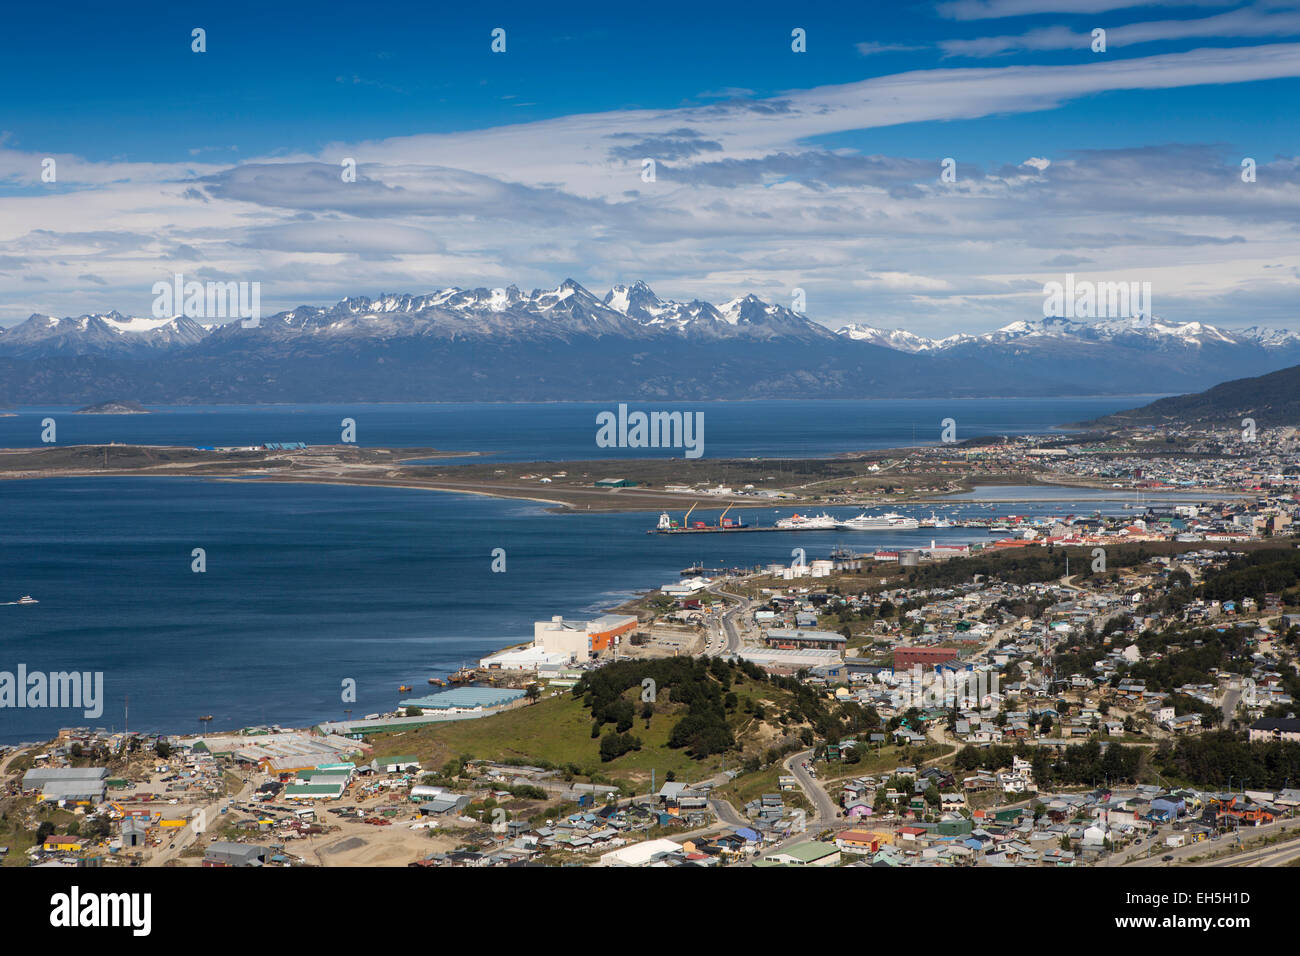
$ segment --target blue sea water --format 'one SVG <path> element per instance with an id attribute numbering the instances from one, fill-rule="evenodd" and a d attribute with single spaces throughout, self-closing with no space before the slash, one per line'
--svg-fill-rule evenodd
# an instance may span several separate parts
<path id="1" fill-rule="evenodd" d="M 34 606 L 0 605 L 0 671 L 98 671 L 104 674 L 104 713 L 96 719 L 71 710 L 0 709 L 0 742 L 41 739 L 63 726 L 123 727 L 128 697 L 130 728 L 178 732 L 200 729 L 198 715 L 213 714 L 212 730 L 264 723 L 296 725 L 389 709 L 397 703 L 400 683 L 427 691 L 427 681 L 503 646 L 531 640 L 533 621 L 557 614 L 573 617 L 598 613 L 636 593 L 672 580 L 687 565 L 744 566 L 789 560 L 792 547 L 804 547 L 811 561 L 840 544 L 862 549 L 987 538 L 975 529 L 700 536 L 648 536 L 658 514 L 555 514 L 534 503 L 401 489 L 160 478 L 71 478 L 0 483 L 0 603 L 30 593 L 41 602 Z M 236 440 L 318 440 L 315 435 L 283 431 L 295 412 L 258 410 L 194 413 L 213 426 L 186 439 L 200 445 Z M 999 506 L 998 513 L 1053 514 L 1120 510 L 1122 504 L 1080 489 L 1069 498 Z M 118 441 L 177 440 L 163 415 L 128 418 Z M 771 440 L 762 424 L 750 423 L 756 446 L 735 446 L 748 454 L 799 453 L 788 430 Z M 849 417 L 849 437 L 819 425 L 815 447 L 828 454 L 862 437 Z M 966 502 L 938 509 L 953 515 L 990 513 L 985 504 Z M 102 440 L 105 419 L 76 417 L 71 421 L 88 423 L 86 441 Z M 779 515 L 774 508 L 744 512 L 750 524 L 769 525 Z M 518 414 L 544 420 L 557 409 L 532 405 Z M 999 421 L 1032 424 L 1037 413 L 1028 408 Z M 506 549 L 506 573 L 491 571 L 494 548 Z M 357 702 L 341 702 L 343 680 L 356 680 Z M 387 411 L 360 409 L 357 421 L 383 421 Z M 206 572 L 190 570 L 196 547 L 205 550 Z M 263 422 L 271 434 L 242 432 L 249 422 Z M 896 509 L 922 518 L 931 506 Z M 484 407 L 489 418 L 506 412 L 507 406 Z M 337 411 L 305 411 L 325 422 Z M 1062 412 L 1077 419 L 1087 414 L 1076 407 Z M 531 434 L 524 450 L 545 444 Z M 845 518 L 857 509 L 828 509 Z M 473 438 L 462 421 L 461 440 Z"/>
<path id="2" fill-rule="evenodd" d="M 195 446 L 224 446 L 300 440 L 309 444 L 338 444 L 344 418 L 355 420 L 357 444 L 373 447 L 432 447 L 444 450 L 483 452 L 503 461 L 564 460 L 646 456 L 646 449 L 604 449 L 596 446 L 596 414 L 617 409 L 612 403 L 208 406 L 157 406 L 147 415 L 76 415 L 72 406 L 18 408 L 12 417 L 0 417 L 0 447 L 29 447 L 41 444 L 42 420 L 54 418 L 58 444 L 120 443 Z M 704 457 L 818 457 L 858 450 L 939 442 L 944 418 L 954 418 L 958 440 L 985 435 L 1045 433 L 1061 423 L 1085 420 L 1144 404 L 1154 396 L 1088 398 L 832 401 L 775 401 L 653 404 L 629 403 L 629 409 L 702 412 L 704 416 Z"/>

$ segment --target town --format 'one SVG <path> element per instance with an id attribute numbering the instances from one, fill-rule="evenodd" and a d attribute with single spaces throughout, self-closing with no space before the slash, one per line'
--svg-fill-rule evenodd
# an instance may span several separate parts
<path id="1" fill-rule="evenodd" d="M 1291 534 L 1297 513 L 1294 435 L 1260 431 L 1253 467 L 1222 464 L 1213 436 L 1181 436 L 1205 456 L 1172 460 L 1089 455 L 1066 447 L 1052 467 L 1149 492 L 1122 515 L 997 516 L 987 542 L 851 551 L 752 568 L 683 570 L 683 576 L 595 619 L 538 619 L 531 640 L 494 653 L 387 712 L 322 722 L 310 728 L 252 727 L 225 733 L 148 734 L 65 727 L 55 740 L 0 752 L 4 789 L 0 855 L 5 865 L 74 866 L 596 865 L 1157 866 L 1280 865 L 1300 858 L 1300 726 L 1295 699 L 1300 692 L 1300 553 Z M 1160 485 L 1230 486 L 1241 494 L 1194 503 L 1160 504 Z M 1040 459 L 1042 450 L 1024 442 L 967 448 L 971 460 Z"/>

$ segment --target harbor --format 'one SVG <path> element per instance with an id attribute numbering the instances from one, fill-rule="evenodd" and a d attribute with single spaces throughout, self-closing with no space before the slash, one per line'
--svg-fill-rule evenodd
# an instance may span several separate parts
<path id="1" fill-rule="evenodd" d="M 728 506 L 714 523 L 701 520 L 691 523 L 690 518 L 698 503 L 687 511 L 680 524 L 673 520 L 668 512 L 661 513 L 656 527 L 648 532 L 655 534 L 681 534 L 743 532 L 823 531 L 831 530 L 870 531 L 913 530 L 923 527 L 953 527 L 952 523 L 946 519 L 938 519 L 934 515 L 924 521 L 893 513 L 869 515 L 864 512 L 855 517 L 842 520 L 824 512 L 814 516 L 796 513 L 767 526 L 748 525 L 739 519 L 730 519 L 726 517 L 733 506 Z"/>

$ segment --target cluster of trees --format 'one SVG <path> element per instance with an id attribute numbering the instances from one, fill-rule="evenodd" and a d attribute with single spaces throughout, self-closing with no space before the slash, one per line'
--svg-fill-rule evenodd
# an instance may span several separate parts
<path id="1" fill-rule="evenodd" d="M 798 679 L 773 675 L 769 680 L 775 686 L 790 693 L 792 698 L 781 723 L 810 724 L 814 735 L 833 745 L 845 737 L 879 730 L 883 723 L 874 708 L 862 706 L 854 701 L 832 705 L 810 686 L 801 683 Z"/>
<path id="2" fill-rule="evenodd" d="M 1142 756 L 1141 748 L 1114 743 L 1109 744 L 1103 752 L 1099 742 L 1093 740 L 1081 744 L 1068 746 L 1059 756 L 1054 756 L 1041 747 L 1036 748 L 1031 762 L 1034 779 L 1040 789 L 1060 784 L 1075 785 L 1126 782 L 1137 782 Z"/>
<path id="3" fill-rule="evenodd" d="M 600 757 L 603 762 L 609 762 L 631 751 L 640 749 L 642 744 L 640 738 L 627 733 L 619 733 L 611 732 L 601 738 L 600 749 Z"/>
<path id="4" fill-rule="evenodd" d="M 955 754 L 955 765 L 958 772 L 975 770 L 994 771 L 1011 767 L 1013 757 L 1030 760 L 1034 781 L 1040 789 L 1055 784 L 1075 785 L 1136 780 L 1140 767 L 1141 749 L 1112 742 L 1103 752 L 1099 742 L 1090 741 L 1068 747 L 1057 757 L 1044 747 L 1032 747 L 1022 742 L 1014 746 L 996 745 L 985 748 L 964 747 Z"/>
<path id="5" fill-rule="evenodd" d="M 605 724 L 614 723 L 615 730 L 601 739 L 601 760 L 610 760 L 640 745 L 640 741 L 628 734 L 638 712 L 637 705 L 626 695 L 633 689 L 639 692 L 640 715 L 648 722 L 666 701 L 685 706 L 687 712 L 670 731 L 668 745 L 674 748 L 685 748 L 691 756 L 701 758 L 735 748 L 735 737 L 728 720 L 727 702 L 736 707 L 736 697 L 728 697 L 734 680 L 761 679 L 762 672 L 751 664 L 736 665 L 716 658 L 707 662 L 690 658 L 671 658 L 659 660 L 633 660 L 616 662 L 586 675 L 575 685 L 573 692 L 591 710 L 593 719 L 592 737 L 600 736 Z"/>
<path id="6" fill-rule="evenodd" d="M 1030 756 L 1030 747 L 1022 743 L 1014 747 L 1006 745 L 994 745 L 986 747 L 963 746 L 955 755 L 955 768 L 959 771 L 968 771 L 975 770 L 994 771 L 1011 767 L 1013 757 L 1017 756 L 1026 759 Z"/>
<path id="7" fill-rule="evenodd" d="M 1300 554 L 1293 549 L 1267 549 L 1247 553 L 1231 560 L 1221 569 L 1208 575 L 1195 593 L 1205 600 L 1239 601 L 1250 596 L 1260 603 L 1268 593 L 1281 593 L 1300 584 Z"/>
<path id="8" fill-rule="evenodd" d="M 1163 774 L 1185 780 L 1199 786 L 1226 787 L 1231 776 L 1234 788 L 1243 785 L 1254 788 L 1275 790 L 1300 783 L 1300 744 L 1287 742 L 1251 742 L 1229 731 L 1217 731 L 1179 739 L 1175 744 L 1163 743 L 1156 751 L 1153 761 Z"/>
<path id="9" fill-rule="evenodd" d="M 1220 632 L 1208 627 L 1174 634 L 1145 632 L 1136 641 L 1144 659 L 1120 671 L 1123 675 L 1146 681 L 1147 688 L 1171 692 L 1184 684 L 1205 682 L 1211 669 L 1217 668 L 1249 673 L 1254 666 L 1249 660 L 1246 643 L 1250 630 L 1234 628 Z M 1150 656 L 1157 653 L 1164 655 L 1157 660 Z M 1174 651 L 1169 650 L 1171 643 L 1180 648 Z"/>
<path id="10" fill-rule="evenodd" d="M 921 566 L 908 573 L 908 584 L 918 587 L 940 587 L 968 583 L 976 574 L 1014 584 L 1028 584 L 1058 579 L 1065 574 L 1067 552 L 1062 548 L 1049 547 L 1045 549 L 1017 549 L 1010 553 L 957 558 L 934 564 Z M 1143 548 L 1108 548 L 1107 565 L 1110 570 L 1144 563 L 1150 556 Z M 1069 552 L 1072 572 L 1080 576 L 1091 568 L 1091 549 L 1077 548 Z"/>

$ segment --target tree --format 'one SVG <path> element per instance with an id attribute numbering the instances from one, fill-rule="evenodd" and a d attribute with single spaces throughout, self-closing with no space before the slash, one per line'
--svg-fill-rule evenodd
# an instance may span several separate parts
<path id="1" fill-rule="evenodd" d="M 608 762 L 632 750 L 639 750 L 641 746 L 641 739 L 625 733 L 608 733 L 601 739 L 600 750 L 600 755 L 602 762 Z"/>
<path id="2" fill-rule="evenodd" d="M 526 692 L 529 701 L 534 704 L 540 699 L 541 693 L 541 687 L 536 682 L 528 685 Z"/>

